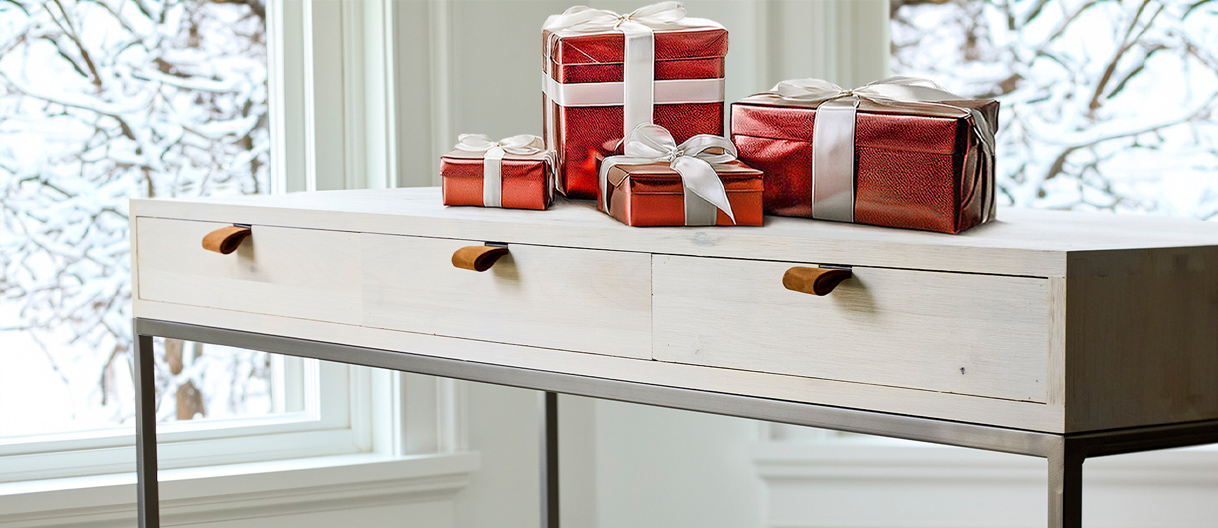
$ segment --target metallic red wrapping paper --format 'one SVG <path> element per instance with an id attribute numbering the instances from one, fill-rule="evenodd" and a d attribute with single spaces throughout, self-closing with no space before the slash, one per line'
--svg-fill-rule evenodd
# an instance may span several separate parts
<path id="1" fill-rule="evenodd" d="M 509 156 L 502 160 L 502 208 L 545 210 L 552 201 L 553 195 L 553 183 L 548 161 L 541 159 L 514 159 Z M 451 152 L 441 157 L 442 192 L 444 204 L 452 206 L 483 206 L 483 160 L 481 156 L 475 156 L 458 152 Z"/>
<path id="2" fill-rule="evenodd" d="M 594 198 L 598 190 L 596 153 L 603 142 L 623 137 L 623 109 L 621 105 L 611 106 L 562 107 L 543 94 L 543 105 L 550 107 L 549 120 L 543 123 L 548 148 L 555 150 L 559 161 L 556 182 L 558 189 L 571 198 Z M 552 79 L 564 84 L 623 82 L 624 36 L 619 31 L 562 37 L 543 30 L 544 49 L 549 49 L 549 55 L 543 58 L 546 70 Z M 728 45 L 727 30 L 707 26 L 706 28 L 655 31 L 655 80 L 718 79 L 724 76 L 724 60 Z M 653 122 L 668 129 L 679 143 L 701 133 L 723 135 L 723 102 L 702 103 L 654 104 Z"/>
<path id="3" fill-rule="evenodd" d="M 985 187 L 979 167 L 981 150 L 969 119 L 868 111 L 860 109 L 856 115 L 854 223 L 953 233 L 959 233 L 982 222 L 985 197 L 980 194 Z M 765 173 L 765 208 L 767 213 L 783 216 L 812 217 L 812 140 L 816 109 L 754 102 L 746 100 L 732 104 L 731 132 L 741 160 Z M 991 123 L 997 123 L 998 102 L 990 100 L 952 101 L 951 105 L 979 109 Z"/>
<path id="4" fill-rule="evenodd" d="M 610 211 L 602 210 L 627 225 L 639 227 L 668 226 L 685 226 L 684 189 L 679 175 L 665 162 L 642 165 L 618 165 L 610 169 L 607 202 Z M 762 172 L 737 161 L 714 165 L 724 185 L 736 224 L 722 211 L 717 211 L 717 226 L 759 226 L 763 224 L 762 184 Z M 597 160 L 603 159 L 603 154 L 597 154 Z"/>

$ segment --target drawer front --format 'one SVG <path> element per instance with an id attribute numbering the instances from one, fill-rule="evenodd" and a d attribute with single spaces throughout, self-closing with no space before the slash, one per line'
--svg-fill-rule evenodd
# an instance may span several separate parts
<path id="1" fill-rule="evenodd" d="M 791 266 L 815 266 L 808 264 L 655 255 L 654 262 L 654 355 L 656 360 L 1024 401 L 1045 402 L 1050 322 L 1050 301 L 1046 279 L 855 267 L 853 276 L 823 298 L 784 289 L 781 277 Z"/>
<path id="2" fill-rule="evenodd" d="M 461 247 L 483 244 L 475 241 L 369 234 L 362 234 L 366 325 L 372 327 L 645 359 L 651 359 L 651 259 L 650 254 L 511 244 L 509 253 L 484 273 L 453 267 L 450 256 Z"/>
<path id="3" fill-rule="evenodd" d="M 357 233 L 253 225 L 251 235 L 243 241 L 235 252 L 224 256 L 201 248 L 202 238 L 209 232 L 232 224 L 139 217 L 136 233 L 139 299 L 352 324 L 359 324 L 362 304 L 362 291 L 359 281 L 360 247 Z"/>

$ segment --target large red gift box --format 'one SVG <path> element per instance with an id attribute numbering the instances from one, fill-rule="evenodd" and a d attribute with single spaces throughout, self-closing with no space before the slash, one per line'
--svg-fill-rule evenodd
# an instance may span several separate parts
<path id="1" fill-rule="evenodd" d="M 496 206 L 506 208 L 545 210 L 553 200 L 553 177 L 550 156 L 546 153 L 526 156 L 507 153 L 501 161 L 486 160 L 483 153 L 455 149 L 441 157 L 442 192 L 444 205 L 457 206 Z M 499 195 L 500 205 L 485 204 L 486 193 L 484 175 L 486 163 L 500 163 L 501 182 Z"/>
<path id="2" fill-rule="evenodd" d="M 622 138 L 639 123 L 625 123 L 625 33 L 609 27 L 602 30 L 575 27 L 543 29 L 543 82 L 544 134 L 547 148 L 556 151 L 558 163 L 556 181 L 559 190 L 571 198 L 594 198 L 598 189 L 596 155 L 603 142 Z M 724 60 L 728 47 L 728 32 L 716 23 L 704 19 L 684 18 L 679 23 L 690 27 L 671 27 L 671 23 L 658 24 L 652 33 L 654 47 L 651 121 L 668 129 L 679 142 L 699 133 L 723 135 L 724 112 L 723 95 Z"/>
<path id="3" fill-rule="evenodd" d="M 956 234 L 993 218 L 995 198 L 993 152 L 985 150 L 975 122 L 979 116 L 991 132 L 996 128 L 999 104 L 992 100 L 949 100 L 929 105 L 961 109 L 956 116 L 919 114 L 862 100 L 858 106 L 854 122 L 853 182 L 846 182 L 847 190 L 853 190 L 852 222 Z M 812 141 L 819 104 L 785 98 L 771 92 L 751 96 L 731 105 L 731 135 L 742 161 L 765 172 L 764 202 L 767 214 L 815 218 L 813 163 L 815 146 Z"/>

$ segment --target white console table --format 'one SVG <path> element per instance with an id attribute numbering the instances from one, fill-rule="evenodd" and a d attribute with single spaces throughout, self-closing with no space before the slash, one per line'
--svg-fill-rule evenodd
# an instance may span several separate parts
<path id="1" fill-rule="evenodd" d="M 994 223 L 954 236 L 771 216 L 762 228 L 629 228 L 584 203 L 562 201 L 545 212 L 442 207 L 438 188 L 321 192 L 184 201 L 132 200 L 131 217 L 138 397 L 137 421 L 140 527 L 159 527 L 151 338 L 158 336 L 542 390 L 542 525 L 557 527 L 557 393 L 578 395 L 1042 457 L 1048 460 L 1049 527 L 1081 527 L 1082 463 L 1089 457 L 1218 442 L 1218 224 L 1196 220 L 1006 209 Z M 849 276 L 823 297 L 783 287 L 788 269 L 817 272 L 822 267 Z M 506 254 L 482 273 L 453 266 L 454 251 L 490 244 Z M 236 224 L 251 229 L 230 255 L 205 251 L 199 242 L 211 232 Z"/>

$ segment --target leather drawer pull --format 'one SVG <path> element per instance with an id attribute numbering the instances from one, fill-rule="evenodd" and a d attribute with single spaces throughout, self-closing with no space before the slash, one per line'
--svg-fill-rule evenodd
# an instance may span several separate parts
<path id="1" fill-rule="evenodd" d="M 792 267 L 785 272 L 782 280 L 783 286 L 789 290 L 821 296 L 829 294 L 843 281 L 852 277 L 852 271 L 848 269 L 832 268 L 800 267 Z"/>
<path id="2" fill-rule="evenodd" d="M 244 239 L 252 233 L 251 227 L 234 225 L 217 229 L 207 234 L 202 241 L 202 248 L 222 254 L 229 254 L 235 251 Z"/>
<path id="3" fill-rule="evenodd" d="M 508 247 L 504 246 L 497 246 L 486 245 L 482 246 L 470 246 L 464 247 L 456 251 L 452 257 L 452 262 L 455 267 L 480 272 L 486 271 L 492 267 L 495 262 L 505 255 L 509 253 Z"/>

